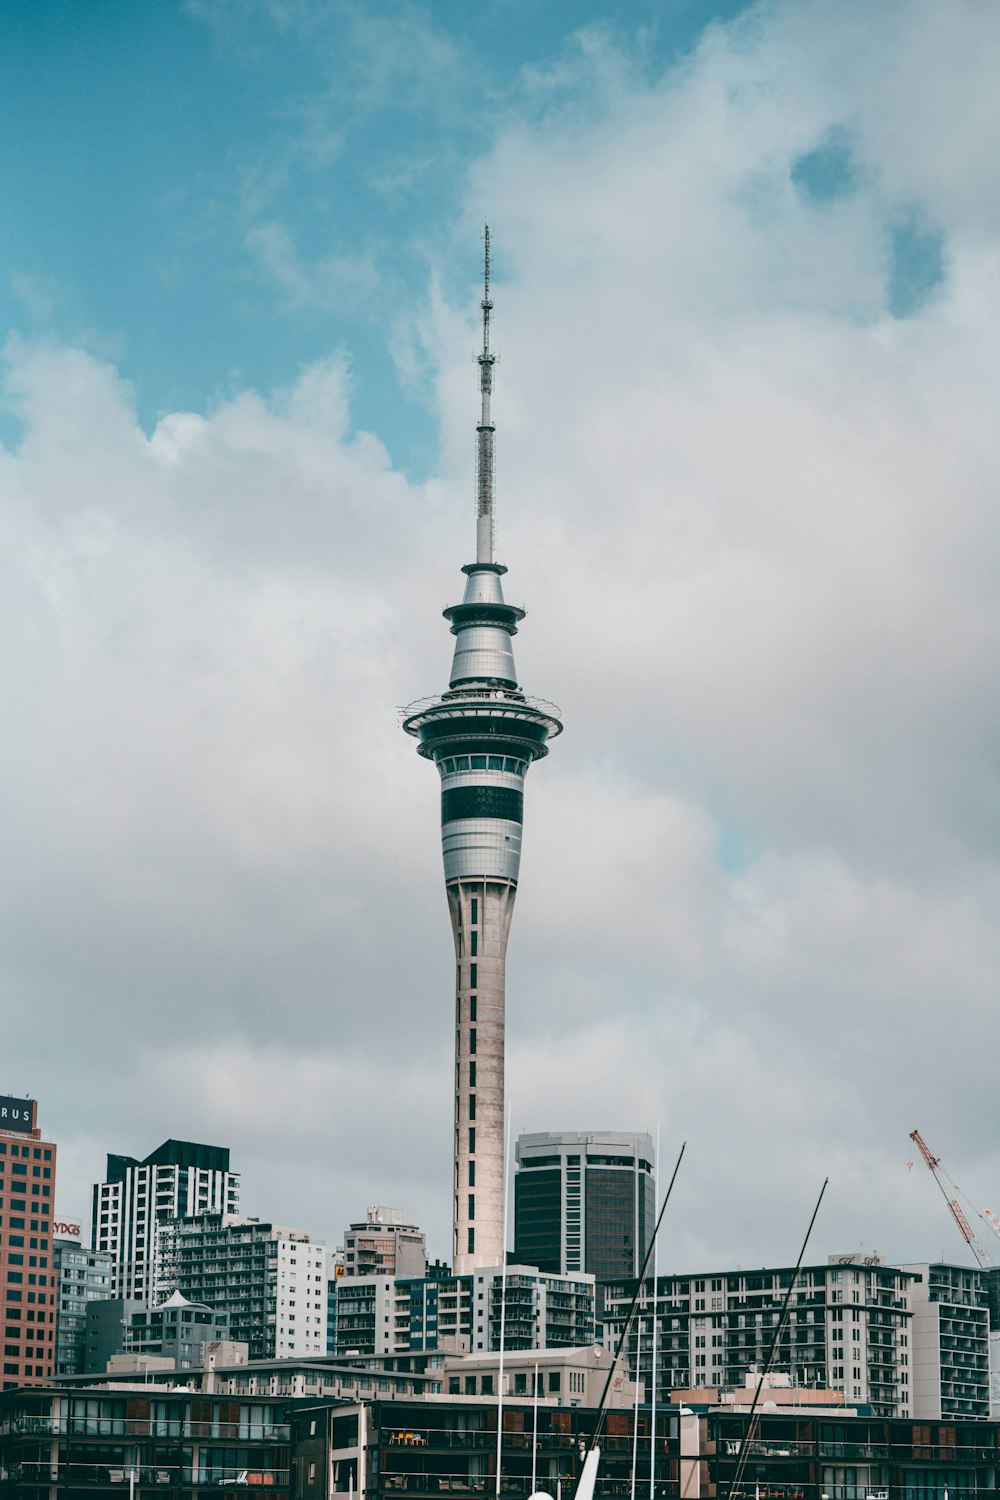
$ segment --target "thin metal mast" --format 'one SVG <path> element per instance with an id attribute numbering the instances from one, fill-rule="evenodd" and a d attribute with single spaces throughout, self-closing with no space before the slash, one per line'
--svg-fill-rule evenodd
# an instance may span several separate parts
<path id="1" fill-rule="evenodd" d="M 477 428 L 477 563 L 492 563 L 494 559 L 494 428 L 491 419 L 490 402 L 493 384 L 493 370 L 495 356 L 490 349 L 490 316 L 493 304 L 490 298 L 490 231 L 487 223 L 484 229 L 484 295 L 481 303 L 483 318 L 483 347 L 478 359 L 480 370 L 481 412 L 480 422 Z"/>

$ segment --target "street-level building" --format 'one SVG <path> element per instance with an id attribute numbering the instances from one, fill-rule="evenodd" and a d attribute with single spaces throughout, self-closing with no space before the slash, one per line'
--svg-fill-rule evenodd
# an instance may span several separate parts
<path id="1" fill-rule="evenodd" d="M 38 1105 L 34 1099 L 0 1095 L 0 1330 L 3 1336 L 2 1389 L 50 1382 L 54 1373 L 57 1295 L 57 1280 L 53 1259 L 52 1240 L 57 1148 L 53 1142 L 44 1140 L 37 1124 Z"/>
<path id="2" fill-rule="evenodd" d="M 942 1419 L 989 1419 L 990 1411 L 989 1291 L 984 1273 L 977 1268 L 940 1263 L 905 1266 L 917 1278 L 910 1283 L 909 1294 L 912 1311 L 909 1357 L 912 1391 L 912 1416 L 919 1418 Z"/>
<path id="3" fill-rule="evenodd" d="M 350 1224 L 344 1235 L 343 1275 L 349 1277 L 373 1275 L 407 1277 L 423 1277 L 427 1271 L 426 1237 L 419 1227 L 409 1223 L 398 1210 L 381 1206 L 368 1207 L 365 1221 Z"/>
<path id="4" fill-rule="evenodd" d="M 481 1500 L 497 1492 L 497 1403 L 495 1397 L 451 1397 L 419 1402 L 379 1400 L 351 1405 L 316 1404 L 299 1406 L 291 1415 L 295 1500 L 328 1500 L 329 1496 L 354 1494 L 367 1500 L 401 1500 L 401 1495 L 448 1494 L 468 1500 Z M 500 1494 L 524 1500 L 535 1490 L 572 1497 L 597 1420 L 596 1406 L 562 1406 L 544 1396 L 536 1403 L 515 1400 L 504 1403 L 500 1451 Z M 633 1459 L 632 1410 L 607 1412 L 601 1436 L 601 1458 L 595 1493 L 598 1500 L 629 1495 Z M 677 1410 L 657 1414 L 655 1496 L 679 1496 L 679 1427 Z M 649 1414 L 639 1412 L 636 1460 L 648 1492 L 650 1469 Z"/>
<path id="5" fill-rule="evenodd" d="M 106 1181 L 93 1187 L 92 1248 L 112 1254 L 112 1295 L 150 1304 L 158 1297 L 159 1232 L 166 1220 L 207 1213 L 236 1214 L 239 1203 L 239 1175 L 230 1170 L 230 1154 L 227 1148 L 169 1139 L 143 1160 L 115 1154 L 108 1154 Z"/>
<path id="6" fill-rule="evenodd" d="M 264 1222 L 212 1213 L 170 1221 L 161 1226 L 157 1292 L 161 1298 L 179 1290 L 186 1298 L 228 1313 L 230 1338 L 248 1344 L 251 1359 L 318 1356 L 327 1354 L 327 1249 L 305 1232 Z"/>
<path id="7" fill-rule="evenodd" d="M 652 1139 L 647 1133 L 601 1132 L 524 1133 L 517 1138 L 515 1156 L 517 1169 L 514 1179 L 515 1257 L 520 1263 L 557 1274 L 583 1270 L 601 1278 L 634 1277 L 640 1275 L 655 1223 L 655 1186 Z"/>
<path id="8" fill-rule="evenodd" d="M 842 1390 L 849 1404 L 866 1403 L 880 1416 L 913 1416 L 910 1347 L 912 1270 L 883 1265 L 874 1257 L 833 1256 L 828 1263 L 801 1268 L 789 1304 L 788 1317 L 778 1343 L 774 1368 L 788 1374 L 794 1384 Z M 794 1272 L 794 1267 L 662 1276 L 645 1282 L 627 1351 L 632 1374 L 650 1381 L 655 1347 L 657 1392 L 716 1385 L 739 1386 L 753 1369 L 763 1369 Z M 604 1284 L 604 1341 L 615 1348 L 638 1282 L 629 1280 Z"/>
<path id="9" fill-rule="evenodd" d="M 55 1378 L 83 1374 L 86 1341 L 87 1307 L 90 1302 L 111 1298 L 112 1259 L 109 1253 L 88 1249 L 75 1239 L 56 1237 L 53 1241 L 53 1260 L 57 1282 L 56 1361 Z"/>
<path id="10" fill-rule="evenodd" d="M 607 1408 L 632 1410 L 636 1400 L 636 1387 L 620 1364 L 614 1368 L 614 1355 L 597 1344 L 583 1347 L 504 1352 L 502 1393 L 504 1397 L 532 1399 L 537 1389 L 538 1397 L 558 1406 L 597 1407 L 607 1391 Z M 497 1397 L 501 1391 L 500 1354 L 496 1351 L 491 1353 L 444 1356 L 445 1387 L 449 1395 Z"/>
<path id="11" fill-rule="evenodd" d="M 128 1495 L 133 1488 L 138 1500 L 154 1493 L 185 1497 L 218 1496 L 223 1486 L 238 1495 L 257 1492 L 278 1500 L 290 1500 L 288 1401 L 261 1397 L 232 1397 L 178 1389 L 153 1388 L 147 1383 L 119 1378 L 118 1387 L 57 1386 L 48 1390 L 7 1392 L 0 1397 L 0 1472 L 7 1477 L 10 1493 L 27 1500 Z"/>
<path id="12" fill-rule="evenodd" d="M 486 1352 L 500 1348 L 501 1299 L 503 1295 L 504 1346 L 509 1349 L 566 1348 L 593 1344 L 595 1329 L 595 1278 L 584 1273 L 562 1276 L 543 1274 L 528 1266 L 507 1266 L 505 1279 L 499 1267 L 485 1268 L 467 1275 L 410 1279 L 383 1277 L 339 1279 L 335 1305 L 334 1352 L 339 1356 L 355 1353 L 383 1354 L 413 1350 L 444 1350 L 455 1353 Z"/>

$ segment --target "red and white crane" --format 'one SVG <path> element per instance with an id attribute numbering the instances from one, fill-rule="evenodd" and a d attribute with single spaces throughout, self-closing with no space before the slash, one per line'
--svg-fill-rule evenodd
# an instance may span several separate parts
<path id="1" fill-rule="evenodd" d="M 940 1161 L 931 1151 L 918 1131 L 913 1129 L 910 1136 L 917 1146 L 926 1164 L 934 1176 L 963 1238 L 969 1246 L 981 1268 L 985 1268 L 993 1264 L 984 1247 L 971 1225 L 959 1201 L 959 1189 L 947 1174 Z"/>

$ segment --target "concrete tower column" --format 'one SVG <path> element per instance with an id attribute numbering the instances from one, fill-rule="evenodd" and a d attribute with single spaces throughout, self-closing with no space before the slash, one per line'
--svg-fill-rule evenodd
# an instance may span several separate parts
<path id="1" fill-rule="evenodd" d="M 462 602 L 443 611 L 456 638 L 449 690 L 407 708 L 402 727 L 418 739 L 418 753 L 436 763 L 441 780 L 443 861 L 456 953 L 453 1263 L 456 1273 L 502 1265 L 504 1258 L 504 1047 L 506 950 L 519 871 L 525 776 L 530 765 L 547 754 L 547 741 L 562 731 L 557 708 L 526 696 L 518 685 L 511 642 L 524 611 L 505 603 L 501 580 L 507 569 L 494 561 L 493 428 L 490 412 L 493 357 L 490 351 L 489 234 L 487 229 L 482 353 L 479 358 L 482 405 L 478 442 L 476 562 L 464 566 L 466 585 Z"/>

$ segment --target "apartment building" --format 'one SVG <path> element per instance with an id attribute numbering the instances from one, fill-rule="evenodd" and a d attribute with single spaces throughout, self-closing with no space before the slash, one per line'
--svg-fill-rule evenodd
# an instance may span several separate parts
<path id="1" fill-rule="evenodd" d="M 910 1288 L 918 1273 L 882 1264 L 876 1257 L 832 1256 L 827 1264 L 802 1267 L 791 1293 L 788 1318 L 777 1345 L 775 1368 L 788 1374 L 795 1385 L 828 1387 L 842 1392 L 849 1403 L 867 1403 L 878 1416 L 913 1416 Z M 654 1346 L 657 1390 L 665 1397 L 673 1389 L 720 1385 L 739 1386 L 752 1369 L 764 1367 L 783 1304 L 793 1280 L 794 1267 L 663 1276 L 645 1281 L 628 1352 L 631 1373 L 648 1381 L 652 1375 Z M 604 1338 L 608 1347 L 615 1348 L 638 1282 L 632 1280 L 604 1283 Z"/>
<path id="2" fill-rule="evenodd" d="M 230 1218 L 218 1212 L 167 1221 L 161 1226 L 157 1294 L 161 1298 L 177 1290 L 192 1301 L 225 1311 L 229 1317 L 229 1338 L 247 1344 L 251 1360 L 279 1357 L 295 1358 L 327 1354 L 327 1249 L 305 1232 L 249 1218 Z"/>
<path id="3" fill-rule="evenodd" d="M 88 1303 L 111 1297 L 112 1259 L 109 1252 L 89 1250 L 76 1239 L 58 1237 L 53 1240 L 53 1261 L 57 1285 L 56 1353 L 56 1377 L 76 1375 L 84 1372 Z"/>
<path id="4" fill-rule="evenodd" d="M 985 1274 L 977 1268 L 941 1263 L 905 1266 L 916 1277 L 909 1290 L 912 1313 L 910 1358 L 914 1417 L 930 1419 L 988 1419 L 991 1413 L 990 1384 L 989 1290 Z"/>

